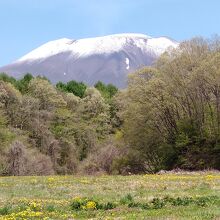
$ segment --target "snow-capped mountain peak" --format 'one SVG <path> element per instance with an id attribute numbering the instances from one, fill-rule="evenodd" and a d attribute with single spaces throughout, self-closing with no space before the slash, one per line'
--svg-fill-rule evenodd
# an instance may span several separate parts
<path id="1" fill-rule="evenodd" d="M 81 40 L 75 40 L 64 38 L 57 40 L 49 42 L 36 49 L 19 59 L 18 61 L 23 61 L 30 60 L 28 61 L 39 59 L 43 59 L 55 55 L 62 53 L 69 52 L 76 57 L 88 56 L 94 54 L 107 54 L 116 52 L 121 50 L 127 45 L 132 45 L 137 47 L 141 49 L 146 52 L 151 50 L 152 53 L 159 55 L 165 51 L 169 46 L 175 47 L 176 43 L 169 39 L 164 37 L 155 38 L 142 34 L 133 34 L 129 33 L 127 34 L 118 34 L 101 37 L 80 39 Z"/>
<path id="2" fill-rule="evenodd" d="M 0 72 L 5 72 L 17 78 L 21 77 L 28 72 L 36 76 L 39 75 L 45 75 L 52 83 L 56 83 L 59 81 L 66 82 L 71 80 L 82 81 L 90 85 L 94 85 L 99 80 L 105 83 L 111 83 L 120 88 L 126 87 L 127 81 L 127 75 L 141 67 L 152 65 L 158 58 L 158 57 L 170 47 L 177 47 L 178 43 L 166 37 L 162 37 L 154 38 L 143 34 L 127 33 L 100 37 L 75 40 L 64 38 L 49 42 L 37 48 L 13 63 L 0 68 Z"/>

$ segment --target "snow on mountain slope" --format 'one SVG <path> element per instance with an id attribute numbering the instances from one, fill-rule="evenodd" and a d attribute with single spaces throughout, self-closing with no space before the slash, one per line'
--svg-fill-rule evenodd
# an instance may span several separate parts
<path id="1" fill-rule="evenodd" d="M 111 53 L 116 52 L 122 49 L 125 45 L 132 44 L 138 47 L 146 52 L 150 51 L 158 55 L 162 53 L 170 46 L 176 47 L 176 43 L 167 38 L 163 37 L 157 38 L 153 38 L 146 35 L 140 34 L 117 34 L 113 35 L 105 36 L 103 37 L 89 38 L 78 40 L 73 40 L 65 38 L 49 42 L 36 49 L 19 59 L 18 61 L 41 59 L 45 58 L 61 53 L 67 52 L 71 52 L 73 56 L 79 57 L 92 55 L 97 54 L 107 54 Z"/>
<path id="2" fill-rule="evenodd" d="M 0 68 L 0 72 L 4 72 L 14 77 L 19 78 L 28 72 L 36 76 L 39 75 L 45 75 L 52 83 L 56 83 L 59 81 L 66 82 L 72 80 L 82 81 L 90 85 L 94 85 L 97 81 L 101 80 L 105 83 L 111 83 L 123 89 L 127 83 L 127 75 L 141 67 L 152 65 L 158 57 L 170 47 L 177 47 L 178 43 L 168 38 L 164 37 L 153 38 L 149 36 L 141 34 L 116 34 L 102 37 L 73 40 L 65 38 L 49 42 L 32 51 L 13 63 Z"/>

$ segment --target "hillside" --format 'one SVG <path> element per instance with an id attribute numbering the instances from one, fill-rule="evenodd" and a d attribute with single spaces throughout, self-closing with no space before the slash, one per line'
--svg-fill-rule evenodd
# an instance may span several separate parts
<path id="1" fill-rule="evenodd" d="M 127 89 L 120 90 L 111 84 L 105 84 L 99 80 L 93 88 L 81 82 L 71 81 L 64 83 L 60 82 L 54 85 L 45 77 L 35 77 L 28 73 L 22 79 L 16 79 L 5 74 L 0 74 L 0 175 L 21 175 L 78 174 L 128 174 L 155 173 L 161 170 L 183 169 L 188 170 L 220 169 L 220 79 L 219 72 L 220 59 L 219 44 L 215 39 L 207 41 L 197 38 L 179 44 L 178 48 L 174 49 L 160 57 L 153 67 L 145 67 L 135 72 L 129 76 Z"/>

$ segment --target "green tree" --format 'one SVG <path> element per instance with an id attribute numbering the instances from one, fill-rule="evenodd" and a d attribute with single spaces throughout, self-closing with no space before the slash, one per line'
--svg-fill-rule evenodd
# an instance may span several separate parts
<path id="1" fill-rule="evenodd" d="M 93 86 L 97 89 L 98 89 L 102 96 L 106 99 L 110 99 L 116 94 L 118 90 L 115 86 L 111 84 L 105 85 L 103 82 L 99 81 Z"/>
<path id="2" fill-rule="evenodd" d="M 10 83 L 14 85 L 16 84 L 16 79 L 12 77 L 11 77 L 4 73 L 0 73 L 0 80 L 2 80 L 2 81 Z"/>
<path id="3" fill-rule="evenodd" d="M 34 78 L 30 73 L 26 73 L 28 74 L 25 74 L 23 78 L 19 80 L 17 80 L 16 85 L 17 89 L 23 94 L 28 93 L 28 88 L 30 81 Z"/>
<path id="4" fill-rule="evenodd" d="M 29 93 L 31 96 L 40 100 L 40 109 L 49 110 L 53 109 L 54 108 L 62 106 L 66 106 L 66 103 L 62 96 L 60 95 L 50 82 L 47 81 L 47 80 L 39 78 L 35 78 L 30 81 L 28 88 Z"/>
<path id="5" fill-rule="evenodd" d="M 56 88 L 61 91 L 66 92 L 67 92 L 66 84 L 62 82 L 58 82 L 56 85 Z"/>
<path id="6" fill-rule="evenodd" d="M 163 55 L 156 64 L 154 68 L 145 68 L 137 72 L 130 77 L 127 92 L 125 109 L 122 109 L 122 115 L 124 136 L 126 141 L 132 149 L 136 149 L 145 160 L 145 168 L 154 172 L 161 168 L 166 169 L 171 169 L 177 167 L 192 169 L 215 168 L 219 167 L 219 160 L 216 156 L 219 152 L 219 90 L 220 86 L 219 82 L 219 50 L 213 47 L 209 42 L 202 39 L 192 39 L 192 40 L 181 44 L 176 50 L 170 51 Z"/>
<path id="7" fill-rule="evenodd" d="M 87 87 L 83 82 L 77 82 L 73 80 L 71 81 L 69 81 L 66 85 L 66 91 L 70 93 L 72 93 L 77 96 L 81 98 L 83 97 Z"/>

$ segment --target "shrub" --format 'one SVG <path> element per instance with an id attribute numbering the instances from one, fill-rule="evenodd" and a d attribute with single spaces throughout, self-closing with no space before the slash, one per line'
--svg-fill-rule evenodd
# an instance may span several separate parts
<path id="1" fill-rule="evenodd" d="M 123 197 L 120 201 L 120 204 L 125 205 L 126 204 L 130 204 L 134 202 L 134 200 L 132 196 L 130 195 L 132 194 L 127 194 L 127 195 Z"/>
<path id="2" fill-rule="evenodd" d="M 21 142 L 20 141 L 16 141 L 12 143 L 10 147 L 7 155 L 8 159 L 8 163 L 7 174 L 12 175 L 49 175 L 54 174 L 53 166 L 50 158 L 47 156 L 41 153 L 36 150 L 31 149 L 27 149 L 25 145 Z"/>
<path id="3" fill-rule="evenodd" d="M 161 209 L 164 205 L 165 207 L 165 203 L 162 199 L 156 198 L 154 198 L 151 202 L 153 210 L 154 209 Z"/>
<path id="4" fill-rule="evenodd" d="M 116 207 L 116 204 L 111 202 L 104 203 L 100 203 L 91 199 L 87 198 L 83 198 L 77 197 L 75 198 L 74 198 L 70 206 L 74 210 L 97 210 L 95 209 L 104 210 L 108 210 L 112 209 Z"/>
<path id="5" fill-rule="evenodd" d="M 0 207 L 0 215 L 8 215 L 10 211 L 11 207 L 7 206 L 3 206 L 5 207 Z"/>
<path id="6" fill-rule="evenodd" d="M 111 202 L 107 202 L 107 203 L 103 205 L 103 209 L 106 210 L 114 209 L 116 206 L 116 204 Z"/>
<path id="7" fill-rule="evenodd" d="M 80 169 L 82 173 L 91 174 L 100 173 L 104 173 L 111 174 L 113 170 L 113 163 L 115 159 L 119 157 L 121 153 L 122 153 L 120 149 L 112 144 L 113 143 L 103 143 L 99 146 L 94 149 L 93 150 L 89 155 L 82 163 Z"/>
<path id="8" fill-rule="evenodd" d="M 54 212 L 56 209 L 54 205 L 53 204 L 49 204 L 46 206 L 46 210 L 49 212 Z"/>

